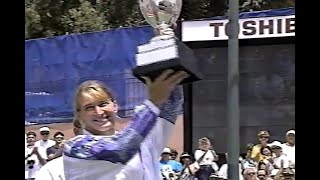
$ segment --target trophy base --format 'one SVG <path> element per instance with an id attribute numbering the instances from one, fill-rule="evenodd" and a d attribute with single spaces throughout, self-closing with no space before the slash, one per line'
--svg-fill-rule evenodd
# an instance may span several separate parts
<path id="1" fill-rule="evenodd" d="M 189 77 L 183 80 L 180 84 L 186 84 L 201 80 L 202 76 L 199 70 L 198 65 L 198 60 L 194 55 L 193 50 L 186 45 L 175 37 L 167 38 L 166 39 L 156 38 L 158 39 L 147 44 L 142 45 L 138 47 L 138 54 L 136 54 L 137 66 L 133 70 L 133 75 L 143 82 L 145 83 L 145 80 L 141 77 L 146 76 L 153 80 L 159 76 L 162 72 L 166 70 L 171 69 L 175 71 L 184 71 L 188 73 Z"/>

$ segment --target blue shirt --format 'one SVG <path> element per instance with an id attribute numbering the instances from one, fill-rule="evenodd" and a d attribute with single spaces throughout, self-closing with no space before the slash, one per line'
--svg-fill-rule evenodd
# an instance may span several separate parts
<path id="1" fill-rule="evenodd" d="M 162 161 L 160 161 L 160 169 L 163 171 L 171 171 L 171 170 L 175 172 L 176 173 L 181 171 L 182 170 L 182 166 L 180 162 L 174 160 L 170 160 L 166 162 Z"/>

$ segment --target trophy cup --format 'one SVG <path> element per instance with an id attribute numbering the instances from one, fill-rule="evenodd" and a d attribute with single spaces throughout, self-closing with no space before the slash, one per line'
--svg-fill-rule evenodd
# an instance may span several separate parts
<path id="1" fill-rule="evenodd" d="M 180 14 L 182 5 L 182 0 L 139 0 L 140 9 L 142 14 L 149 24 L 155 29 L 156 35 L 146 44 L 139 45 L 137 49 L 136 58 L 136 62 L 137 66 L 132 70 L 134 76 L 144 82 L 143 76 L 146 76 L 153 80 L 157 77 L 164 71 L 168 69 L 171 69 L 175 71 L 186 71 L 190 76 L 180 83 L 183 84 L 190 83 L 196 81 L 201 80 L 201 74 L 198 69 L 197 60 L 192 49 L 175 37 L 174 32 L 171 26 L 175 24 Z"/>

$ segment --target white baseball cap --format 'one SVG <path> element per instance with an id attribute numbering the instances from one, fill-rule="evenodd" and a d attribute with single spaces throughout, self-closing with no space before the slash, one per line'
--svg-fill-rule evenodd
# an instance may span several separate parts
<path id="1" fill-rule="evenodd" d="M 288 136 L 290 134 L 294 134 L 295 136 L 295 130 L 290 130 L 286 132 L 286 136 Z"/>
<path id="2" fill-rule="evenodd" d="M 47 127 L 41 127 L 39 131 L 41 132 L 45 131 L 50 132 L 50 129 Z"/>
<path id="3" fill-rule="evenodd" d="M 282 143 L 278 141 L 274 141 L 270 144 L 268 145 L 271 147 L 276 146 L 282 148 Z"/>
<path id="4" fill-rule="evenodd" d="M 163 155 L 163 153 L 167 153 L 171 154 L 171 152 L 170 148 L 166 147 L 165 147 L 162 152 Z"/>

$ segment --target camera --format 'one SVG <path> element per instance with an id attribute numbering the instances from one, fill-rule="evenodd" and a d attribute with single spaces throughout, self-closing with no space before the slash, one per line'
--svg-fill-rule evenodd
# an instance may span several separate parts
<path id="1" fill-rule="evenodd" d="M 33 169 L 34 168 L 35 160 L 27 160 L 27 164 L 29 169 Z"/>

